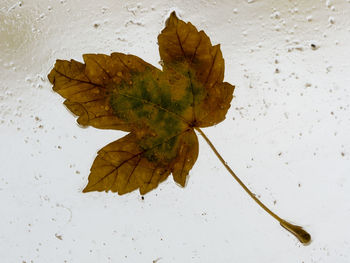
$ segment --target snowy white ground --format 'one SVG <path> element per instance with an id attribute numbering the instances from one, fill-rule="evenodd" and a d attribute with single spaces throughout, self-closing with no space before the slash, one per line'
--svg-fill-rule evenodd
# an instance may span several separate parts
<path id="1" fill-rule="evenodd" d="M 350 259 L 350 0 L 329 1 L 234 0 L 220 1 L 108 1 L 30 0 L 21 2 L 1 0 L 0 13 L 0 261 L 5 263 L 54 262 L 175 262 L 222 263 L 231 262 L 288 263 L 330 262 L 347 263 Z M 190 21 L 209 35 L 213 43 L 220 43 L 226 63 L 225 80 L 236 85 L 235 96 L 225 122 L 204 130 L 234 170 L 266 204 L 283 217 L 303 226 L 312 234 L 313 240 L 309 246 L 303 246 L 259 208 L 233 180 L 200 137 L 200 156 L 192 170 L 186 189 L 179 188 L 170 178 L 157 189 L 146 195 L 143 201 L 137 192 L 120 197 L 111 193 L 81 193 L 97 150 L 122 136 L 122 132 L 80 128 L 62 104 L 63 99 L 52 91 L 46 77 L 56 59 L 80 59 L 83 53 L 109 53 L 116 51 L 134 54 L 157 66 L 159 59 L 156 39 L 168 14 L 174 8 L 185 21 Z"/>

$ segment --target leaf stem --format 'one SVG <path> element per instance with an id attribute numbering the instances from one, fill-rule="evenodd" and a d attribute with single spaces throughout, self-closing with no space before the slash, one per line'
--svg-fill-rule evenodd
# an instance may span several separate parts
<path id="1" fill-rule="evenodd" d="M 280 223 L 280 225 L 286 229 L 296 237 L 297 237 L 300 242 L 305 245 L 309 243 L 311 241 L 311 237 L 309 233 L 305 231 L 302 227 L 295 225 L 292 224 L 281 218 L 273 212 L 258 199 L 255 194 L 250 191 L 249 189 L 232 170 L 228 165 L 223 158 L 216 149 L 212 143 L 209 139 L 200 128 L 196 127 L 195 128 L 201 135 L 227 170 L 239 184 L 257 204 L 275 219 Z"/>

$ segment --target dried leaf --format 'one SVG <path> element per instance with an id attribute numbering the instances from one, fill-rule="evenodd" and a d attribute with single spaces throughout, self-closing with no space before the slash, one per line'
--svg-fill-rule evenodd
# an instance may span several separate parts
<path id="1" fill-rule="evenodd" d="M 130 132 L 128 135 L 106 146 L 100 150 L 92 166 L 88 184 L 83 191 L 110 191 L 124 194 L 138 189 L 142 195 L 155 188 L 171 174 L 178 184 L 185 186 L 187 176 L 198 156 L 198 142 L 194 128 L 211 126 L 224 120 L 233 95 L 234 86 L 224 82 L 224 61 L 219 45 L 213 46 L 205 33 L 196 29 L 192 24 L 179 20 L 173 12 L 167 21 L 164 29 L 158 37 L 159 50 L 163 65 L 162 71 L 135 56 L 112 52 L 111 56 L 100 54 L 83 54 L 84 64 L 74 61 L 57 60 L 54 68 L 48 76 L 54 90 L 66 99 L 64 103 L 71 112 L 78 116 L 77 122 L 81 125 L 104 129 L 116 129 Z"/>
<path id="2" fill-rule="evenodd" d="M 71 112 L 78 116 L 77 122 L 81 125 L 105 129 L 117 129 L 129 132 L 125 137 L 109 144 L 100 150 L 92 166 L 89 181 L 83 192 L 98 191 L 113 191 L 121 195 L 138 189 L 142 195 L 155 188 L 171 174 L 175 182 L 182 186 L 185 186 L 188 173 L 192 168 L 198 156 L 198 141 L 194 129 L 199 132 L 228 171 L 257 204 L 275 219 L 286 229 L 298 238 L 301 243 L 308 244 L 311 240 L 311 235 L 301 227 L 290 223 L 274 213 L 258 199 L 230 168 L 200 128 L 214 125 L 224 120 L 233 96 L 234 86 L 224 82 L 224 61 L 219 45 L 213 46 L 205 33 L 196 29 L 192 24 L 179 20 L 173 12 L 167 21 L 166 26 L 158 37 L 159 49 L 163 67 L 162 71 L 145 62 L 136 56 L 119 53 L 113 53 L 109 56 L 101 54 L 83 54 L 84 64 L 74 61 L 57 60 L 54 68 L 48 76 L 54 90 L 67 100 L 63 102 Z"/>

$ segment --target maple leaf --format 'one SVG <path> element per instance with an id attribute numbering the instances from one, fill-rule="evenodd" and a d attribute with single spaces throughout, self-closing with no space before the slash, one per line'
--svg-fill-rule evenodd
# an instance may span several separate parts
<path id="1" fill-rule="evenodd" d="M 224 82 L 224 61 L 219 45 L 212 46 L 208 37 L 203 31 L 198 32 L 192 24 L 181 21 L 172 13 L 158 39 L 160 56 L 164 67 L 162 71 L 135 56 L 118 53 L 113 53 L 109 56 L 101 54 L 83 54 L 85 64 L 75 61 L 58 60 L 48 77 L 55 91 L 66 99 L 64 103 L 70 111 L 79 117 L 77 121 L 80 125 L 106 129 L 118 129 L 131 132 L 124 137 L 106 146 L 100 150 L 92 166 L 88 184 L 83 191 L 110 191 L 124 194 L 139 188 L 140 193 L 144 194 L 155 188 L 171 174 L 178 184 L 185 187 L 186 177 L 197 159 L 198 151 L 198 140 L 193 128 L 211 126 L 222 121 L 230 105 L 234 88 L 231 84 Z"/>
<path id="2" fill-rule="evenodd" d="M 104 129 L 116 129 L 129 132 L 126 136 L 109 144 L 100 150 L 92 165 L 88 183 L 83 192 L 98 191 L 112 191 L 121 195 L 138 189 L 142 195 L 155 188 L 171 174 L 175 182 L 185 187 L 187 176 L 196 161 L 198 154 L 198 141 L 195 129 L 201 134 L 227 169 L 255 201 L 304 243 L 311 238 L 302 228 L 291 224 L 278 217 L 262 204 L 232 171 L 200 128 L 212 126 L 224 120 L 233 96 L 234 86 L 224 81 L 224 61 L 219 45 L 212 45 L 208 36 L 202 31 L 198 31 L 190 22 L 186 23 L 178 19 L 174 11 L 166 22 L 166 26 L 158 37 L 159 51 L 162 62 L 162 71 L 136 56 L 114 52 L 110 56 L 102 54 L 83 54 L 84 64 L 76 61 L 57 60 L 55 65 L 48 77 L 55 91 L 65 98 L 64 103 L 69 110 L 78 117 L 77 122 L 81 125 Z"/>

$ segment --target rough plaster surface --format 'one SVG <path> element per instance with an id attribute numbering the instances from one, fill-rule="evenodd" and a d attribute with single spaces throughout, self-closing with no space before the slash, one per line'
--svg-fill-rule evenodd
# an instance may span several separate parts
<path id="1" fill-rule="evenodd" d="M 79 1 L 60 0 L 16 1 L 2 0 L 0 4 L 0 186 L 0 261 L 5 263 L 54 262 L 201 262 L 252 262 L 269 263 L 350 262 L 350 87 L 350 2 L 345 0 L 323 1 L 232 0 L 228 1 Z M 81 129 L 62 104 L 63 99 L 52 91 L 46 77 L 57 58 L 81 60 L 82 53 L 109 53 L 116 51 L 134 54 L 157 66 L 159 59 L 156 39 L 168 14 L 174 8 L 185 21 L 190 21 L 209 35 L 213 43 L 220 43 L 226 63 L 225 80 L 236 85 L 235 98 L 224 122 L 205 131 L 234 170 L 265 203 L 281 216 L 305 227 L 314 236 L 310 246 L 302 246 L 256 205 L 233 180 L 200 137 L 200 156 L 192 171 L 186 188 L 177 187 L 171 178 L 142 199 L 137 192 L 120 197 L 112 193 L 80 193 L 87 181 L 90 166 L 98 149 L 122 136 L 123 132 L 98 130 L 93 128 Z"/>

